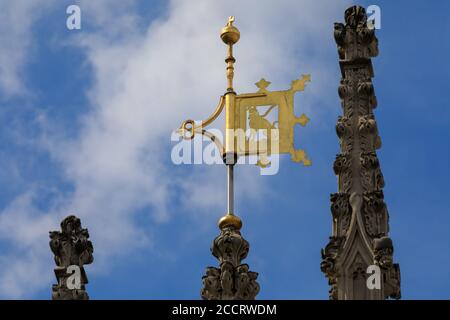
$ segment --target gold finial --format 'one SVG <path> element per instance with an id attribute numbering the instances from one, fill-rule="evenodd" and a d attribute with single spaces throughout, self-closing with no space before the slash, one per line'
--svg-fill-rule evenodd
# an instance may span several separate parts
<path id="1" fill-rule="evenodd" d="M 221 230 L 222 230 L 227 227 L 232 226 L 238 230 L 240 230 L 242 227 L 242 223 L 241 219 L 237 216 L 233 214 L 230 214 L 228 213 L 219 220 L 218 225 L 220 229 Z"/>
<path id="2" fill-rule="evenodd" d="M 240 34 L 239 30 L 235 27 L 233 25 L 234 20 L 235 22 L 235 18 L 234 16 L 230 16 L 229 18 L 226 26 L 222 28 L 221 33 L 221 38 L 224 43 L 228 45 L 233 45 L 238 42 L 239 38 L 240 38 Z"/>
<path id="3" fill-rule="evenodd" d="M 228 54 L 225 60 L 227 64 L 227 79 L 228 81 L 227 92 L 234 92 L 233 86 L 234 68 L 235 59 L 233 56 L 233 45 L 239 41 L 240 37 L 240 31 L 232 24 L 235 20 L 234 16 L 230 16 L 227 23 L 225 27 L 222 28 L 220 36 L 223 42 L 228 45 Z"/>

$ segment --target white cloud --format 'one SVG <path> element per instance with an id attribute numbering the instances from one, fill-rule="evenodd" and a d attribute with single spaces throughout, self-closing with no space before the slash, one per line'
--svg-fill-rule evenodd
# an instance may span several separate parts
<path id="1" fill-rule="evenodd" d="M 26 92 L 23 70 L 30 57 L 30 52 L 32 49 L 33 31 L 32 27 L 36 20 L 47 10 L 49 6 L 54 0 L 29 1 L 25 0 L 4 0 L 0 6 L 0 93 L 5 97 L 9 97 L 19 95 L 24 95 Z"/>
<path id="2" fill-rule="evenodd" d="M 217 35 L 230 14 L 236 16 L 236 25 L 241 31 L 241 39 L 236 48 L 235 88 L 240 92 L 255 90 L 253 83 L 264 77 L 273 82 L 273 88 L 283 88 L 302 73 L 311 73 L 313 77 L 310 102 L 322 101 L 334 96 L 335 87 L 328 93 L 330 85 L 326 70 L 330 67 L 323 58 L 332 40 L 332 22 L 341 18 L 345 5 L 333 2 L 301 1 L 239 1 L 175 0 L 170 3 L 168 15 L 151 23 L 144 33 L 137 27 L 138 13 L 131 0 L 118 8 L 101 5 L 102 1 L 88 1 L 81 4 L 82 11 L 97 17 L 103 27 L 92 33 L 82 32 L 74 45 L 86 50 L 88 59 L 94 70 L 95 83 L 89 94 L 92 107 L 77 139 L 57 141 L 52 137 L 43 135 L 45 144 L 52 156 L 63 165 L 67 178 L 73 183 L 75 191 L 61 204 L 56 204 L 50 214 L 43 215 L 34 209 L 32 201 L 25 201 L 19 208 L 25 218 L 17 220 L 12 217 L 13 206 L 1 213 L 1 229 L 19 223 L 31 233 L 24 240 L 19 231 L 8 236 L 13 246 L 33 253 L 49 250 L 41 235 L 57 227 L 61 214 L 75 212 L 89 229 L 94 243 L 97 269 L 124 251 L 131 252 L 134 248 L 152 243 L 151 236 L 136 223 L 134 212 L 144 209 L 154 218 L 155 223 L 169 221 L 176 213 L 170 211 L 174 197 L 179 197 L 183 205 L 199 212 L 220 216 L 223 212 L 217 212 L 217 201 L 225 201 L 222 168 L 204 168 L 200 176 L 197 168 L 185 177 L 174 176 L 172 164 L 168 162 L 170 150 L 170 132 L 186 118 L 202 119 L 209 115 L 225 88 L 225 62 L 226 48 Z M 4 296 L 30 295 L 32 291 L 23 289 L 21 279 L 13 280 L 17 274 L 0 270 L 0 283 L 8 284 L 0 292 Z M 254 198 L 264 193 L 264 187 L 255 172 L 243 168 L 238 170 L 253 188 L 246 188 L 244 198 Z M 25 255 L 3 255 L 2 259 L 13 259 L 13 265 L 20 266 L 30 262 L 43 269 L 48 265 L 47 256 Z M 36 278 L 33 288 L 50 287 L 47 279 Z M 105 27 L 109 20 L 114 22 L 114 28 Z M 174 191 L 176 187 L 182 189 L 181 194 Z M 37 224 L 41 230 L 33 231 Z M 186 196 L 191 189 L 196 191 Z"/>
<path id="3" fill-rule="evenodd" d="M 10 241 L 13 245 L 10 251 L 0 256 L 0 264 L 2 268 L 0 272 L 0 295 L 11 298 L 18 298 L 40 289 L 43 283 L 49 283 L 52 259 L 48 248 L 48 231 L 53 227 L 52 223 L 53 217 L 47 214 L 40 213 L 33 205 L 33 198 L 37 195 L 30 191 L 18 197 L 6 208 L 2 212 L 0 216 L 0 241 Z"/>

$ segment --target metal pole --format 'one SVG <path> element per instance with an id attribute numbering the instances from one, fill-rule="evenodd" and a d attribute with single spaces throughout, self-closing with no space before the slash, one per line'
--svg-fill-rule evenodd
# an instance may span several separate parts
<path id="1" fill-rule="evenodd" d="M 234 214 L 234 165 L 227 165 L 227 214 Z"/>

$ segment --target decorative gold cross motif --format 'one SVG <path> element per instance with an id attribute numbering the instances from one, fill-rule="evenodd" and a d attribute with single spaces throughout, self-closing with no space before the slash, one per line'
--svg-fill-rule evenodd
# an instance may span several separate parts
<path id="1" fill-rule="evenodd" d="M 259 88 L 258 93 L 262 92 L 266 92 L 267 91 L 266 88 L 272 83 L 268 81 L 266 81 L 263 77 L 261 80 L 254 84 Z"/>

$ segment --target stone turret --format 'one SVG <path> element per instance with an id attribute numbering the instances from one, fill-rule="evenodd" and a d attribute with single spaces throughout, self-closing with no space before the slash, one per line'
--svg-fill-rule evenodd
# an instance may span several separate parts
<path id="1" fill-rule="evenodd" d="M 393 245 L 389 235 L 389 216 L 383 193 L 384 181 L 376 151 L 382 146 L 373 110 L 378 106 L 371 78 L 374 76 L 371 58 L 378 55 L 378 41 L 373 28 L 368 27 L 365 9 L 354 5 L 345 11 L 345 24 L 335 22 L 334 35 L 338 48 L 339 62 L 342 76 L 338 91 L 344 114 L 337 120 L 336 129 L 340 144 L 340 152 L 336 157 L 333 168 L 338 180 L 338 193 L 331 194 L 331 210 L 333 221 L 332 235 L 329 242 L 322 251 L 321 269 L 329 280 L 330 290 L 330 299 L 373 299 L 400 298 L 400 266 L 393 263 Z M 381 288 L 369 289 L 367 285 L 368 274 L 366 269 L 372 265 L 379 266 Z"/>
<path id="2" fill-rule="evenodd" d="M 70 215 L 61 222 L 61 231 L 50 231 L 50 247 L 54 255 L 56 266 L 54 270 L 58 283 L 53 286 L 52 300 L 88 300 L 89 298 L 84 286 L 89 282 L 84 269 L 84 264 L 89 264 L 93 262 L 93 246 L 89 238 L 88 230 L 82 228 L 80 219 L 75 216 Z"/>
<path id="3" fill-rule="evenodd" d="M 249 244 L 241 235 L 238 227 L 231 225 L 222 225 L 220 235 L 214 239 L 211 249 L 212 253 L 219 261 L 219 268 L 211 267 L 207 267 L 205 276 L 203 276 L 203 287 L 201 291 L 202 298 L 208 300 L 254 300 L 260 289 L 259 285 L 256 281 L 258 273 L 249 271 L 249 266 L 246 264 L 241 264 L 242 260 L 246 258 L 249 251 Z"/>

